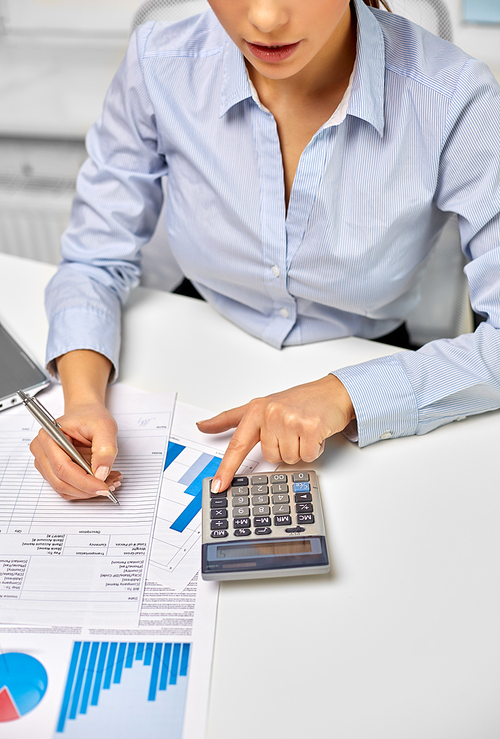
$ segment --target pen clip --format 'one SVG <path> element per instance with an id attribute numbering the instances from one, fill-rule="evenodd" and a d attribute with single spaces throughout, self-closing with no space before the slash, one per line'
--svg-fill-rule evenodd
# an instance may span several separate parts
<path id="1" fill-rule="evenodd" d="M 32 402 L 39 410 L 41 412 L 58 428 L 60 429 L 62 428 L 58 422 L 42 404 L 38 400 L 35 396 L 29 396 L 29 401 L 27 402 Z"/>

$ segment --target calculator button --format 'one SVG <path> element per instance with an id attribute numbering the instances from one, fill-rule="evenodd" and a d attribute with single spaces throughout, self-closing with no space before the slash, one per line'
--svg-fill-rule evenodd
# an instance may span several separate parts
<path id="1" fill-rule="evenodd" d="M 227 509 L 217 508 L 215 509 L 210 510 L 210 518 L 213 519 L 219 519 L 226 518 L 228 517 L 228 513 Z"/>
<path id="2" fill-rule="evenodd" d="M 231 488 L 231 492 L 232 496 L 248 496 L 249 492 L 249 490 L 248 486 L 237 486 L 239 487 L 235 487 Z"/>
<path id="3" fill-rule="evenodd" d="M 245 496 L 236 496 L 232 498 L 232 505 L 235 506 L 248 506 L 249 504 L 249 497 Z"/>
<path id="4" fill-rule="evenodd" d="M 295 482 L 303 481 L 307 481 L 311 478 L 307 472 L 299 472 L 297 473 L 293 473 L 292 476 L 292 481 Z"/>
<path id="5" fill-rule="evenodd" d="M 251 485 L 267 484 L 269 478 L 265 475 L 259 475 L 257 476 L 253 476 L 251 479 Z"/>
<path id="6" fill-rule="evenodd" d="M 256 528 L 255 530 L 255 534 L 258 535 L 267 535 L 272 533 L 272 529 L 268 527 L 264 527 L 262 528 Z"/>
<path id="7" fill-rule="evenodd" d="M 305 492 L 303 493 L 296 493 L 294 497 L 296 503 L 301 502 L 308 502 L 312 501 L 312 494 L 309 492 Z"/>
<path id="8" fill-rule="evenodd" d="M 291 525 L 292 524 L 292 520 L 290 515 L 278 515 L 274 516 L 274 525 L 277 526 Z"/>
<path id="9" fill-rule="evenodd" d="M 267 516 L 269 515 L 271 511 L 269 506 L 257 506 L 252 508 L 252 515 L 257 516 Z"/>
<path id="10" fill-rule="evenodd" d="M 251 524 L 250 523 L 250 518 L 246 517 L 244 518 L 237 518 L 233 520 L 233 526 L 235 529 L 238 528 L 249 528 Z"/>
<path id="11" fill-rule="evenodd" d="M 290 512 L 290 506 L 286 504 L 279 504 L 281 505 L 277 505 L 273 506 L 273 514 L 289 514 Z"/>
<path id="12" fill-rule="evenodd" d="M 210 500 L 210 508 L 226 508 L 227 506 L 227 498 L 215 498 Z"/>
<path id="13" fill-rule="evenodd" d="M 287 493 L 288 491 L 288 485 L 286 484 L 275 484 L 271 486 L 271 491 L 273 494 L 282 493 Z"/>
<path id="14" fill-rule="evenodd" d="M 288 503 L 289 501 L 289 495 L 287 494 L 277 494 L 272 496 L 272 500 L 273 504 Z"/>
<path id="15" fill-rule="evenodd" d="M 293 489 L 295 493 L 305 492 L 309 492 L 310 490 L 310 486 L 309 482 L 294 482 L 293 485 Z"/>
<path id="16" fill-rule="evenodd" d="M 255 505 L 268 505 L 269 503 L 269 496 L 267 495 L 257 495 L 252 497 L 252 504 Z"/>
<path id="17" fill-rule="evenodd" d="M 266 527 L 271 525 L 271 517 L 269 516 L 258 516 L 254 518 L 254 526 L 258 527 L 262 527 L 262 526 Z"/>
<path id="18" fill-rule="evenodd" d="M 227 529 L 228 527 L 228 523 L 227 519 L 218 519 L 216 520 L 212 520 L 211 523 L 211 530 L 223 529 Z"/>
<path id="19" fill-rule="evenodd" d="M 287 475 L 283 473 L 277 473 L 270 476 L 270 480 L 271 484 L 281 483 L 285 483 L 286 484 L 288 480 Z"/>
<path id="20" fill-rule="evenodd" d="M 226 497 L 226 491 L 224 490 L 222 490 L 217 493 L 216 493 L 211 490 L 210 493 L 210 497 L 218 498 L 222 497 Z"/>
<path id="21" fill-rule="evenodd" d="M 231 487 L 246 486 L 248 485 L 248 477 L 246 476 L 237 476 L 233 478 Z"/>
<path id="22" fill-rule="evenodd" d="M 305 513 L 303 514 L 297 514 L 296 519 L 297 517 L 297 523 L 308 524 L 312 524 L 315 522 L 315 518 L 313 514 L 311 513 Z"/>
<path id="23" fill-rule="evenodd" d="M 250 515 L 250 508 L 248 507 L 234 507 L 232 511 L 232 513 L 233 517 L 237 518 L 238 517 L 246 517 Z"/>
<path id="24" fill-rule="evenodd" d="M 252 495 L 257 495 L 261 494 L 265 495 L 268 494 L 269 490 L 268 491 L 268 487 L 269 486 L 261 484 L 263 485 L 256 485 L 251 487 L 251 491 Z"/>
<path id="25" fill-rule="evenodd" d="M 248 528 L 239 528 L 241 529 L 237 529 L 233 532 L 235 537 L 240 537 L 248 536 L 251 534 L 251 530 Z"/>
<path id="26" fill-rule="evenodd" d="M 305 527 L 297 526 L 295 527 L 290 527 L 285 529 L 285 532 L 288 533 L 300 533 L 306 531 Z"/>
<path id="27" fill-rule="evenodd" d="M 222 530 L 216 530 L 211 532 L 211 537 L 214 538 L 224 538 L 228 536 L 228 531 L 224 530 L 220 529 Z"/>
<path id="28" fill-rule="evenodd" d="M 308 502 L 304 502 L 306 503 L 300 503 L 296 504 L 295 509 L 297 513 L 304 513 L 311 512 L 313 511 L 313 507 L 312 503 Z"/>

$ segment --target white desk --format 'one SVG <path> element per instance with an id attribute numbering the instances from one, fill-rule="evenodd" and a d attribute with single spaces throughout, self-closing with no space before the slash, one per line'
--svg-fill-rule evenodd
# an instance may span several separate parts
<path id="1" fill-rule="evenodd" d="M 221 588 L 207 739 L 305 739 L 498 739 L 500 733 L 500 484 L 499 479 L 500 413 L 491 413 L 444 427 L 426 436 L 383 441 L 361 450 L 338 435 L 327 442 L 324 455 L 314 465 L 320 475 L 333 570 L 330 576 L 222 584 Z M 149 390 L 178 390 L 179 399 L 216 411 L 246 401 L 250 397 L 320 376 L 336 367 L 392 352 L 392 348 L 354 338 L 277 351 L 245 334 L 198 301 L 145 289 L 136 290 L 125 314 L 121 381 Z M 44 285 L 55 268 L 0 254 L 0 314 L 43 362 L 47 325 L 42 306 Z"/>

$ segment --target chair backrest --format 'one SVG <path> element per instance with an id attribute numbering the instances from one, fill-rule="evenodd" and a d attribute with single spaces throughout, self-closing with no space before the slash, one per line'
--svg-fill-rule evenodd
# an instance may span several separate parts
<path id="1" fill-rule="evenodd" d="M 190 16 L 198 14 L 208 10 L 210 6 L 206 0 L 146 0 L 138 9 L 134 15 L 132 23 L 131 31 L 134 31 L 136 27 L 148 21 L 166 21 L 174 23 L 184 19 Z"/>
<path id="2" fill-rule="evenodd" d="M 452 25 L 449 11 L 443 0 L 388 0 L 391 10 L 396 14 L 403 16 L 425 28 L 425 29 L 446 40 L 452 42 Z"/>

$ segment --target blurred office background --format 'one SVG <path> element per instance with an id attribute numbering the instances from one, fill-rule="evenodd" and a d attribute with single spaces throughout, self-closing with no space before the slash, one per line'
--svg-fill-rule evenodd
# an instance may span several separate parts
<path id="1" fill-rule="evenodd" d="M 56 264 L 59 260 L 60 237 L 68 221 L 77 172 L 85 157 L 84 138 L 89 127 L 99 115 L 106 89 L 123 56 L 141 0 L 0 0 L 0 251 Z M 453 41 L 470 54 L 485 61 L 500 81 L 500 0 L 443 0 L 449 12 Z M 145 271 L 152 275 L 148 285 L 174 287 L 181 277 L 174 266 L 166 266 L 167 274 L 160 275 L 154 270 Z M 198 12 L 207 6 L 205 0 L 180 0 L 185 6 L 184 14 Z M 163 238 L 160 232 L 147 251 L 146 258 L 153 260 Z M 393 0 L 392 7 L 398 12 L 401 2 L 416 5 L 423 0 Z M 148 0 L 154 5 L 162 0 Z"/>

